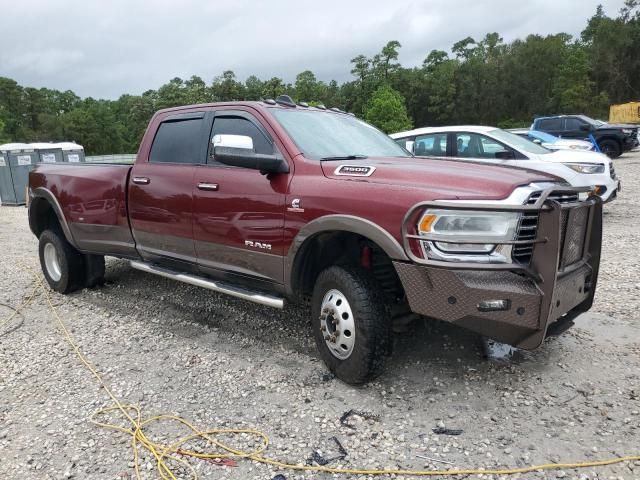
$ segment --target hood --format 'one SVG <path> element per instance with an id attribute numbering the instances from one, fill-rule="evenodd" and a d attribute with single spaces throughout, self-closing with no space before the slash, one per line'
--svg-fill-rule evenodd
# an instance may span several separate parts
<path id="1" fill-rule="evenodd" d="M 324 175 L 329 178 L 344 181 L 357 181 L 427 190 L 437 197 L 452 199 L 502 199 L 508 197 L 516 187 L 534 182 L 562 182 L 561 178 L 540 172 L 521 168 L 491 165 L 479 162 L 437 159 L 424 157 L 406 157 L 383 158 L 378 157 L 364 159 L 340 161 L 323 161 L 321 164 Z"/>
<path id="2" fill-rule="evenodd" d="M 543 155 L 539 156 L 541 160 L 554 162 L 557 163 L 592 163 L 609 164 L 609 158 L 604 154 L 598 152 L 592 151 L 568 150 L 557 150 L 550 154 Z"/>
<path id="3" fill-rule="evenodd" d="M 628 124 L 614 124 L 607 123 L 596 127 L 597 130 L 601 130 L 620 129 L 638 129 L 638 125 Z"/>

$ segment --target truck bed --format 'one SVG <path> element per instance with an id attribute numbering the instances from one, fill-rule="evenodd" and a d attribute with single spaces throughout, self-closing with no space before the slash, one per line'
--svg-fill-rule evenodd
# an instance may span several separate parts
<path id="1" fill-rule="evenodd" d="M 80 250 L 86 253 L 96 253 L 129 257 L 137 257 L 135 246 L 128 220 L 126 202 L 128 180 L 132 164 L 112 164 L 84 163 L 82 164 L 39 164 L 30 174 L 30 185 L 32 192 L 45 190 L 52 193 L 59 204 L 71 237 L 70 242 Z"/>

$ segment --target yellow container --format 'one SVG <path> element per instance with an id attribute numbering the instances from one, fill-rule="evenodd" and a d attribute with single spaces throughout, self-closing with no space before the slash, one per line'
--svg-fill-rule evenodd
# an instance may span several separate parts
<path id="1" fill-rule="evenodd" d="M 610 123 L 631 123 L 640 124 L 640 102 L 631 102 L 624 104 L 610 105 L 609 120 Z"/>

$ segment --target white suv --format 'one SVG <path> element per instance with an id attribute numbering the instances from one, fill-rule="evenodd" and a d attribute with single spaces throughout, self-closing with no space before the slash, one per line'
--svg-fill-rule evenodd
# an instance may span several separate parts
<path id="1" fill-rule="evenodd" d="M 605 155 L 597 152 L 568 150 L 552 151 L 519 136 L 497 128 L 481 126 L 450 126 L 448 127 L 427 127 L 390 135 L 397 143 L 416 155 L 452 159 L 480 161 L 489 163 L 523 167 L 552 174 L 565 179 L 572 186 L 593 186 L 605 202 L 615 199 L 620 187 L 620 182 L 615 173 L 611 160 Z"/>

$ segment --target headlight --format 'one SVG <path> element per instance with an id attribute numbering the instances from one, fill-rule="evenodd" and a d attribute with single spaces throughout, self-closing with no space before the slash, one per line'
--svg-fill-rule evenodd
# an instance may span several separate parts
<path id="1" fill-rule="evenodd" d="M 588 174 L 595 174 L 604 173 L 606 167 L 602 164 L 595 164 L 573 163 L 564 163 L 564 165 L 579 173 Z"/>
<path id="2" fill-rule="evenodd" d="M 579 145 L 573 144 L 569 146 L 570 149 L 575 150 L 589 150 L 593 147 L 590 145 Z"/>
<path id="3" fill-rule="evenodd" d="M 514 240 L 519 220 L 520 214 L 515 212 L 493 212 L 434 209 L 428 209 L 423 215 L 418 223 L 417 228 L 420 234 L 428 237 L 428 241 L 422 242 L 429 256 L 439 257 L 436 251 L 434 256 L 433 248 L 445 254 L 468 255 L 474 254 L 486 256 L 485 261 L 491 261 L 488 255 L 492 253 L 501 242 Z M 505 258 L 497 261 L 507 261 Z M 465 241 L 474 243 L 464 243 Z"/>
<path id="4" fill-rule="evenodd" d="M 631 129 L 624 129 L 623 127 L 622 132 L 625 134 L 629 135 L 633 133 L 633 130 Z"/>

